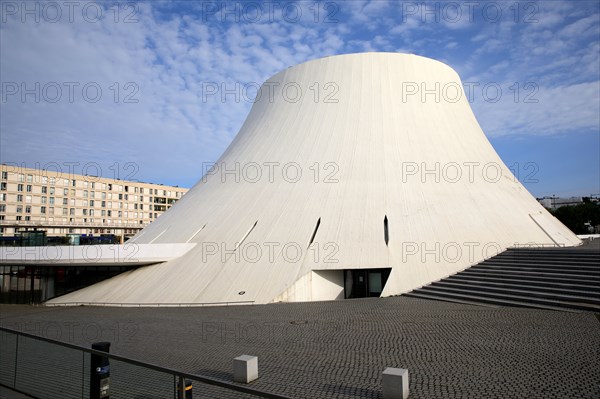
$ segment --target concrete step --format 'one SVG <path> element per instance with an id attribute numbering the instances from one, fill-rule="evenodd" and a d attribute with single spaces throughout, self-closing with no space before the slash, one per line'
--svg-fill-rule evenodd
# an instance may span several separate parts
<path id="1" fill-rule="evenodd" d="M 562 300 L 539 298 L 533 297 L 530 295 L 520 295 L 503 293 L 483 292 L 461 288 L 461 289 L 445 287 L 441 288 L 430 285 L 418 289 L 424 293 L 435 294 L 439 296 L 468 295 L 478 297 L 485 303 L 499 303 L 509 301 L 520 304 L 520 306 L 536 305 L 560 308 L 562 307 L 574 310 L 582 310 L 587 311 L 600 312 L 600 306 L 592 304 L 586 304 Z"/>
<path id="2" fill-rule="evenodd" d="M 495 257 L 480 263 L 481 264 L 493 263 L 502 264 L 513 264 L 520 265 L 524 264 L 531 265 L 541 265 L 550 267 L 561 266 L 580 266 L 588 268 L 593 268 L 600 269 L 600 261 L 590 260 L 583 261 L 570 259 L 570 260 L 542 259 L 517 259 L 501 258 Z"/>
<path id="3" fill-rule="evenodd" d="M 433 299 L 443 301 L 450 301 L 454 302 L 459 301 L 467 301 L 478 304 L 482 306 L 508 306 L 534 308 L 558 311 L 577 312 L 580 311 L 558 306 L 534 304 L 526 302 L 506 299 L 497 299 L 489 298 L 485 296 L 461 293 L 457 293 L 445 292 L 440 294 L 436 292 L 424 291 L 425 286 L 422 288 L 403 295 L 418 297 L 423 297 L 426 295 L 428 299 Z"/>
<path id="4" fill-rule="evenodd" d="M 562 282 L 569 281 L 570 283 L 587 285 L 594 284 L 598 284 L 598 280 L 594 279 L 590 279 L 583 276 L 564 274 L 551 274 L 547 276 L 542 276 L 541 273 L 533 272 L 517 272 L 499 271 L 480 269 L 474 269 L 473 267 L 460 272 L 460 276 L 484 276 L 498 278 L 505 278 L 530 280 L 532 279 L 545 282 Z"/>
<path id="5" fill-rule="evenodd" d="M 582 270 L 578 269 L 552 268 L 542 268 L 528 267 L 510 266 L 487 264 L 480 264 L 471 267 L 469 269 L 481 271 L 482 270 L 500 272 L 528 273 L 532 273 L 551 276 L 556 275 L 561 275 L 567 277 L 571 276 L 574 277 L 579 277 L 584 276 L 593 280 L 600 280 L 600 272 Z"/>
<path id="6" fill-rule="evenodd" d="M 518 287 L 493 285 L 482 283 L 464 283 L 452 281 L 446 279 L 433 283 L 429 286 L 439 287 L 462 288 L 472 291 L 479 291 L 483 293 L 508 294 L 521 295 L 538 298 L 596 305 L 600 308 L 600 296 L 596 293 L 590 293 L 590 295 L 583 295 L 580 293 L 575 294 L 557 290 L 542 290 L 531 287 Z"/>
<path id="7" fill-rule="evenodd" d="M 495 284 L 508 284 L 516 287 L 519 286 L 538 287 L 541 289 L 553 289 L 564 290 L 567 292 L 595 292 L 600 298 L 600 285 L 592 285 L 581 283 L 565 283 L 562 279 L 555 281 L 548 282 L 533 278 L 528 279 L 518 278 L 512 278 L 504 276 L 500 277 L 494 277 L 486 276 L 485 273 L 478 276 L 474 276 L 463 273 L 459 273 L 445 279 L 451 281 L 476 282 Z"/>
<path id="8" fill-rule="evenodd" d="M 565 255 L 581 257 L 590 256 L 598 256 L 600 253 L 598 250 L 593 250 L 583 251 L 575 249 L 564 248 L 542 249 L 518 249 L 510 248 L 500 254 L 511 255 L 515 254 L 524 255 L 547 256 L 565 256 Z"/>
<path id="9" fill-rule="evenodd" d="M 497 308 L 501 306 L 499 305 L 483 303 L 478 301 L 474 301 L 462 299 L 448 298 L 441 298 L 435 295 L 421 293 L 419 290 L 414 290 L 414 291 L 407 293 L 401 295 L 405 296 L 419 298 L 424 299 L 428 299 L 440 301 L 440 300 L 450 302 L 466 304 L 479 306 L 484 307 Z"/>

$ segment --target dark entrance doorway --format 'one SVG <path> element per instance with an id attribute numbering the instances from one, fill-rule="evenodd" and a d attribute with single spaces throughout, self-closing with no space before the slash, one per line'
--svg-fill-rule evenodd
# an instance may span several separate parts
<path id="1" fill-rule="evenodd" d="M 346 299 L 372 297 L 379 297 L 384 288 L 391 271 L 391 268 L 383 268 L 379 269 L 354 269 L 344 270 L 344 291 Z"/>

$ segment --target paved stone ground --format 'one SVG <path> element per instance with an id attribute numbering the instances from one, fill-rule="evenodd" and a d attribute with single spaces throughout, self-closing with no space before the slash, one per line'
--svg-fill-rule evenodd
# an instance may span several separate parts
<path id="1" fill-rule="evenodd" d="M 258 355 L 260 378 L 250 386 L 267 391 L 300 398 L 381 398 L 381 373 L 385 367 L 409 368 L 411 399 L 486 398 L 538 398 L 543 399 L 600 398 L 600 320 L 592 313 L 572 313 L 516 308 L 490 308 L 402 297 L 350 300 L 344 301 L 202 308 L 158 308 L 34 307 L 18 305 L 0 305 L 0 325 L 89 347 L 93 341 L 108 340 L 112 342 L 111 352 L 172 368 L 232 381 L 232 358 L 242 354 Z"/>

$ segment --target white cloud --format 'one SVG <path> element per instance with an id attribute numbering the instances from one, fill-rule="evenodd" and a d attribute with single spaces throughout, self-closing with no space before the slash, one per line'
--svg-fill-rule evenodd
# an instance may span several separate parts
<path id="1" fill-rule="evenodd" d="M 10 161 L 39 162 L 81 160 L 101 161 L 106 165 L 131 161 L 140 164 L 140 175 L 157 180 L 194 182 L 199 176 L 201 161 L 215 161 L 237 132 L 252 104 L 229 95 L 224 103 L 219 95 L 203 98 L 203 90 L 207 84 L 227 85 L 259 83 L 287 67 L 318 57 L 357 51 L 398 51 L 423 55 L 447 61 L 467 80 L 482 82 L 535 82 L 540 86 L 538 105 L 522 104 L 503 101 L 495 104 L 474 103 L 476 114 L 487 134 L 555 134 L 597 128 L 599 68 L 598 11 L 584 12 L 568 1 L 537 2 L 536 23 L 516 23 L 509 19 L 495 24 L 486 22 L 465 24 L 429 23 L 416 14 L 406 15 L 396 1 L 361 1 L 335 2 L 335 8 L 325 9 L 325 3 L 297 2 L 302 11 L 301 23 L 289 22 L 276 13 L 273 19 L 263 17 L 255 23 L 227 23 L 218 15 L 203 15 L 202 5 L 190 2 L 156 3 L 137 3 L 136 23 L 116 23 L 109 18 L 95 23 L 86 22 L 81 16 L 74 21 L 23 23 L 13 18 L 0 25 L 0 69 L 3 83 L 46 84 L 50 82 L 78 82 L 78 96 L 72 104 L 67 101 L 34 103 L 29 96 L 24 104 L 17 95 L 0 104 L 0 159 Z M 81 98 L 81 86 L 92 81 L 103 89 L 103 98 L 94 104 Z M 136 104 L 123 103 L 124 96 L 134 92 L 124 86 L 130 81 L 134 84 Z M 119 88 L 118 102 L 113 101 L 115 87 Z M 315 21 L 315 5 L 319 13 Z"/>

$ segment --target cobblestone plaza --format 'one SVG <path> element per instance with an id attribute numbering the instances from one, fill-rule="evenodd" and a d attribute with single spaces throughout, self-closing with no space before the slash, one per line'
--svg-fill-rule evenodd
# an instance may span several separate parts
<path id="1" fill-rule="evenodd" d="M 243 354 L 258 356 L 260 378 L 249 385 L 265 391 L 301 398 L 381 398 L 381 374 L 385 367 L 397 367 L 410 369 L 410 398 L 561 398 L 600 398 L 600 322 L 595 314 L 561 312 L 520 308 L 493 308 L 401 297 L 375 299 L 359 299 L 342 301 L 222 307 L 168 308 L 38 307 L 15 305 L 0 305 L 0 325 L 88 347 L 92 342 L 106 340 L 113 342 L 110 352 L 187 372 L 232 381 L 232 359 Z"/>

